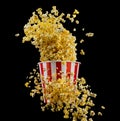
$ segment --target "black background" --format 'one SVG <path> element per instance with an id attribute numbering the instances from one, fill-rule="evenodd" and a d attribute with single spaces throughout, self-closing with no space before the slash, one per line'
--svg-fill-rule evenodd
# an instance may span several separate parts
<path id="1" fill-rule="evenodd" d="M 32 14 L 33 11 L 40 7 L 45 11 L 50 10 L 53 5 L 56 5 L 59 11 L 68 13 L 68 12 L 72 13 L 75 8 L 80 11 L 80 18 L 79 16 L 80 23 L 77 29 L 76 35 L 78 39 L 77 38 L 78 43 L 81 37 L 85 39 L 85 43 L 77 46 L 78 52 L 77 58 L 81 63 L 79 76 L 83 76 L 87 79 L 87 83 L 91 85 L 92 90 L 97 93 L 98 96 L 95 100 L 96 106 L 96 110 L 99 110 L 101 105 L 103 105 L 107 108 L 103 112 L 103 116 L 95 118 L 94 121 L 113 121 L 112 106 L 114 96 L 113 98 L 112 75 L 112 71 L 113 71 L 111 63 L 114 53 L 112 53 L 111 43 L 112 37 L 112 32 L 111 30 L 113 25 L 110 23 L 112 12 L 109 15 L 111 7 L 103 2 L 88 1 L 70 0 L 67 2 L 64 0 L 55 0 L 57 1 L 49 0 L 31 0 L 27 1 L 27 0 L 22 1 L 18 0 L 19 1 L 8 1 L 7 3 L 8 7 L 6 7 L 6 12 L 4 9 L 4 21 L 6 26 L 5 34 L 7 30 L 7 38 L 4 45 L 5 52 L 4 56 L 6 61 L 5 71 L 4 72 L 6 73 L 5 77 L 7 80 L 4 85 L 5 91 L 4 99 L 5 99 L 4 111 L 7 118 L 14 120 L 18 119 L 25 120 L 45 120 L 60 121 L 64 121 L 62 113 L 52 113 L 48 111 L 44 112 L 41 111 L 38 97 L 33 98 L 29 96 L 29 90 L 25 88 L 24 84 L 26 81 L 26 77 L 29 73 L 36 65 L 39 60 L 39 54 L 37 50 L 31 45 L 27 43 L 23 44 L 21 42 L 22 38 L 21 34 L 17 39 L 14 35 L 17 33 L 23 34 L 23 26 L 25 25 Z M 85 32 L 90 32 L 88 31 L 94 32 L 95 36 L 91 38 L 86 38 L 84 37 L 84 33 L 80 30 L 85 26 Z M 85 50 L 86 54 L 85 56 L 80 56 L 79 51 L 81 47 Z M 70 29 L 74 26 L 67 25 L 68 29 Z M 5 36 L 6 38 L 6 33 Z"/>

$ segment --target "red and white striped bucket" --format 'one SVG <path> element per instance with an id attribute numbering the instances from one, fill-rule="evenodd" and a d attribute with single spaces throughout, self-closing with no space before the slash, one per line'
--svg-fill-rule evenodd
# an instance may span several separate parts
<path id="1" fill-rule="evenodd" d="M 75 83 L 75 87 L 77 83 L 76 84 L 76 79 L 78 78 L 80 63 L 81 62 L 71 61 L 47 61 L 43 62 L 40 62 L 38 63 L 39 67 L 40 75 L 40 80 L 41 78 L 43 93 L 46 87 L 46 84 L 45 83 L 50 81 L 59 79 L 60 78 L 66 78 L 70 79 L 71 83 L 72 81 L 74 85 Z M 44 100 L 45 104 L 47 101 L 45 98 Z M 43 95 L 44 97 L 44 94 Z"/>

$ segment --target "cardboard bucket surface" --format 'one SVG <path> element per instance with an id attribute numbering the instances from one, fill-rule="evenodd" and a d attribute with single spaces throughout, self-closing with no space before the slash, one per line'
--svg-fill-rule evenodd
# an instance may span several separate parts
<path id="1" fill-rule="evenodd" d="M 65 78 L 63 79 L 67 78 L 71 80 L 69 81 L 72 81 L 76 86 L 76 80 L 78 77 L 79 72 L 80 62 L 72 61 L 47 61 L 43 62 L 39 62 L 38 65 L 39 65 L 40 79 L 42 83 L 43 94 L 46 87 L 45 83 L 50 81 L 59 79 L 60 78 Z M 45 104 L 47 101 L 45 98 L 44 100 Z M 45 95 L 44 93 L 43 96 Z"/>

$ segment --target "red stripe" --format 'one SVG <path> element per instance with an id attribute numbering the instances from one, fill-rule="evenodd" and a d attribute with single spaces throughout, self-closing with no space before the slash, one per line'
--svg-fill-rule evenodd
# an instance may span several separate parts
<path id="1" fill-rule="evenodd" d="M 74 80 L 73 81 L 75 85 L 76 83 L 77 76 L 78 68 L 78 63 L 75 63 L 74 74 Z"/>
<path id="2" fill-rule="evenodd" d="M 41 76 L 42 87 L 45 88 L 45 83 L 43 78 L 44 76 L 44 72 L 43 63 L 40 63 L 41 74 L 42 78 Z"/>
<path id="3" fill-rule="evenodd" d="M 67 78 L 70 78 L 71 72 L 71 62 L 66 62 L 66 72 Z"/>
<path id="4" fill-rule="evenodd" d="M 42 80 L 42 87 L 45 88 L 45 84 Z"/>
<path id="5" fill-rule="evenodd" d="M 80 63 L 78 63 L 78 65 L 77 76 L 78 78 L 79 71 Z"/>
<path id="6" fill-rule="evenodd" d="M 52 80 L 51 67 L 51 63 L 49 62 L 46 63 L 47 69 L 47 71 L 48 81 L 51 81 Z"/>
<path id="7" fill-rule="evenodd" d="M 40 64 L 41 76 L 45 76 L 44 75 L 43 63 L 40 63 Z M 42 79 L 41 78 L 41 80 L 42 80 Z"/>
<path id="8" fill-rule="evenodd" d="M 56 62 L 56 75 L 57 79 L 60 78 L 61 78 L 61 62 Z"/>
<path id="9" fill-rule="evenodd" d="M 44 72 L 43 63 L 40 63 L 39 66 L 41 74 L 39 75 L 43 76 L 41 77 L 42 86 L 43 94 L 43 98 L 46 92 L 45 86 L 44 79 L 42 78 L 44 75 Z M 44 99 L 44 103 L 47 103 L 47 99 L 45 97 Z"/>

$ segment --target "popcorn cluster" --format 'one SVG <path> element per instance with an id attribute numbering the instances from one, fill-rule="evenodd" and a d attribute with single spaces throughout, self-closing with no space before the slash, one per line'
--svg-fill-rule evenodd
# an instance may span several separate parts
<path id="1" fill-rule="evenodd" d="M 32 44 L 39 50 L 40 54 L 40 61 L 47 61 L 58 60 L 65 61 L 67 60 L 72 61 L 76 61 L 76 47 L 77 43 L 75 43 L 76 39 L 76 37 L 72 35 L 72 33 L 63 26 L 63 22 L 64 24 L 66 22 L 65 18 L 71 21 L 72 22 L 76 22 L 76 24 L 80 24 L 78 20 L 75 20 L 77 14 L 79 14 L 79 11 L 75 9 L 72 15 L 70 14 L 65 15 L 64 13 L 59 14 L 58 9 L 57 11 L 56 6 L 53 6 L 51 11 L 49 14 L 47 10 L 46 13 L 43 13 L 41 8 L 39 8 L 34 12 L 32 14 L 32 18 L 31 16 L 27 24 L 25 24 L 24 29 L 25 36 L 23 38 L 22 42 L 31 41 Z M 75 29 L 74 30 L 75 32 Z"/>
<path id="2" fill-rule="evenodd" d="M 75 9 L 73 13 L 65 15 L 64 12 L 60 14 L 58 10 L 57 11 L 56 6 L 53 6 L 51 12 L 45 11 L 47 12 L 43 13 L 42 8 L 38 8 L 35 12 L 33 12 L 28 22 L 24 27 L 24 31 L 25 35 L 23 36 L 22 41 L 23 43 L 28 41 L 38 49 L 40 53 L 40 60 L 41 62 L 46 61 L 52 61 L 56 60 L 65 61 L 75 61 L 77 60 L 76 47 L 77 43 L 74 41 L 76 41 L 76 37 L 72 35 L 72 33 L 63 26 L 63 22 L 64 24 L 66 22 L 65 18 L 69 20 L 73 23 L 79 24 L 79 20 L 76 19 L 76 17 L 79 13 L 79 11 Z M 92 98 L 96 98 L 97 94 L 92 92 L 89 85 L 87 85 L 86 80 L 84 77 L 78 78 L 76 79 L 77 83 L 76 85 L 70 83 L 71 81 L 70 79 L 64 78 L 65 79 L 61 78 L 55 80 L 49 81 L 51 82 L 46 81 L 45 85 L 46 85 L 45 91 L 47 92 L 46 95 L 43 95 L 42 83 L 40 80 L 40 75 L 39 70 L 37 65 L 37 68 L 33 69 L 33 70 L 27 78 L 28 81 L 25 83 L 25 87 L 30 88 L 30 96 L 34 97 L 36 93 L 37 94 L 40 95 L 41 107 L 42 111 L 48 110 L 49 109 L 54 112 L 57 111 L 63 111 L 64 116 L 63 116 L 65 119 L 72 118 L 72 121 L 78 121 L 76 120 L 85 121 L 93 121 L 92 117 L 96 114 L 94 110 L 91 108 L 95 106 L 95 105 Z M 88 38 L 94 36 L 94 33 L 90 32 L 85 34 Z M 85 55 L 85 53 L 83 49 L 81 49 L 80 52 L 81 55 Z M 48 103 L 44 103 L 44 98 L 48 99 Z M 80 43 L 84 43 L 84 39 L 80 39 Z M 18 37 L 20 34 L 18 33 L 14 36 Z M 102 115 L 102 113 L 98 111 L 98 115 Z M 100 108 L 105 109 L 104 105 Z M 74 28 L 73 31 L 76 31 L 76 28 Z M 81 30 L 84 31 L 84 28 Z"/>
<path id="3" fill-rule="evenodd" d="M 63 111 L 63 117 L 66 119 L 72 119 L 72 121 L 78 121 L 76 120 L 85 121 L 93 121 L 93 118 L 95 115 L 102 116 L 102 112 L 98 111 L 97 113 L 91 108 L 95 106 L 95 104 L 93 100 L 94 99 L 96 98 L 97 94 L 92 92 L 89 85 L 86 83 L 86 79 L 83 77 L 77 79 L 77 87 L 69 82 L 72 80 L 66 79 L 61 79 L 53 80 L 49 82 L 46 82 L 46 89 L 47 95 L 45 95 L 49 102 L 45 103 L 44 104 L 44 100 L 42 86 L 40 79 L 40 75 L 38 71 L 38 69 L 33 69 L 33 70 L 28 77 L 28 79 L 29 81 L 25 83 L 25 86 L 29 88 L 32 88 L 33 85 L 32 82 L 34 83 L 34 87 L 30 92 L 30 96 L 34 97 L 37 93 L 38 94 L 40 95 L 41 109 L 43 111 L 47 110 L 51 110 L 52 112 L 56 112 Z M 105 107 L 101 105 L 101 109 L 105 109 Z"/>

